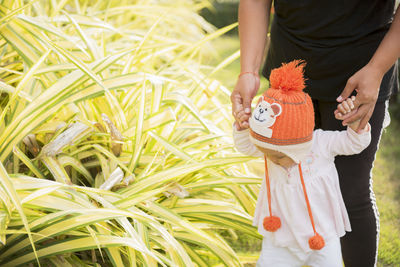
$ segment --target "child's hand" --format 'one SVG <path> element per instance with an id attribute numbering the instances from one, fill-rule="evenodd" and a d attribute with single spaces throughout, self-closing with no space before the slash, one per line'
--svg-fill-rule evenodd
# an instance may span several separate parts
<path id="1" fill-rule="evenodd" d="M 348 98 L 339 104 L 338 103 L 337 109 L 334 113 L 336 119 L 341 120 L 343 120 L 343 116 L 355 110 L 355 107 L 353 102 L 355 101 L 355 96 L 350 96 L 352 97 Z"/>
<path id="2" fill-rule="evenodd" d="M 247 128 L 242 128 L 238 122 L 236 120 L 234 123 L 234 126 L 237 131 L 241 131 L 246 129 Z"/>
<path id="3" fill-rule="evenodd" d="M 239 119 L 241 121 L 248 121 L 249 118 L 251 114 L 250 115 L 244 112 L 246 111 L 242 110 L 237 113 L 235 117 Z M 239 123 L 236 120 L 234 124 L 234 125 L 238 131 L 244 130 L 245 129 L 249 127 L 241 127 Z"/>
<path id="4" fill-rule="evenodd" d="M 356 98 L 355 96 L 351 96 L 351 98 L 348 98 L 339 104 L 338 103 L 337 109 L 334 113 L 336 119 L 341 120 L 343 120 L 343 116 L 344 116 L 351 113 L 355 113 L 357 110 L 355 107 L 354 102 Z M 349 127 L 355 131 L 357 131 L 358 128 L 361 120 L 360 119 L 348 124 Z M 358 131 L 358 133 L 362 133 L 366 131 L 368 131 L 369 127 L 370 127 L 368 122 L 367 125 L 362 129 Z"/>
<path id="5" fill-rule="evenodd" d="M 241 122 L 246 121 L 248 121 L 251 115 L 251 113 L 249 114 L 247 113 L 243 110 L 239 111 L 236 115 L 235 113 L 234 116 L 235 118 L 240 120 Z M 249 128 L 247 127 L 242 127 L 242 129 Z"/>

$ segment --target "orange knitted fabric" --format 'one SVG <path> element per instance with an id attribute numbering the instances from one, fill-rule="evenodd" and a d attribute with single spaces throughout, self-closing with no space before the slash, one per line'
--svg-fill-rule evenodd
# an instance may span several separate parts
<path id="1" fill-rule="evenodd" d="M 257 112 L 257 108 L 261 102 L 271 104 L 275 103 L 280 105 L 281 109 L 280 113 L 276 118 L 274 123 L 268 127 L 272 130 L 272 136 L 266 136 L 262 130 L 258 131 L 250 127 L 252 131 L 252 137 L 260 141 L 278 145 L 289 145 L 303 143 L 311 140 L 314 127 L 314 113 L 312 101 L 308 94 L 302 91 L 305 87 L 305 81 L 303 76 L 305 63 L 298 60 L 284 64 L 279 68 L 272 70 L 270 77 L 270 87 L 263 95 L 260 99 L 254 112 Z"/>
<path id="2" fill-rule="evenodd" d="M 275 216 L 266 216 L 263 221 L 263 225 L 264 229 L 270 232 L 274 232 L 280 228 L 281 226 L 281 222 L 279 217 Z"/>
<path id="3" fill-rule="evenodd" d="M 314 236 L 309 239 L 309 247 L 314 250 L 318 250 L 322 249 L 325 245 L 325 242 L 321 235 L 320 236 L 317 232 Z"/>

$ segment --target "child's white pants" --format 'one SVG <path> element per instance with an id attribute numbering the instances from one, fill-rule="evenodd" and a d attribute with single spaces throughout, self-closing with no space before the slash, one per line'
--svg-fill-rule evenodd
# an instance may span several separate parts
<path id="1" fill-rule="evenodd" d="M 340 240 L 339 238 L 333 238 L 329 240 L 321 250 L 317 250 L 310 252 L 304 252 L 300 249 L 281 247 L 277 247 L 272 244 L 269 239 L 265 238 L 264 237 L 262 245 L 262 250 L 256 266 L 259 267 L 299 267 L 306 265 L 313 267 L 343 267 Z"/>

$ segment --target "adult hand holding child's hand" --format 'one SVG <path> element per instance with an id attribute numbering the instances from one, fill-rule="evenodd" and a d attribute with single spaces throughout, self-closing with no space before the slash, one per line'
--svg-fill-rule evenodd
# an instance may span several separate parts
<path id="1" fill-rule="evenodd" d="M 242 72 L 239 76 L 235 87 L 231 95 L 232 109 L 232 113 L 236 121 L 241 128 L 248 128 L 249 126 L 248 120 L 251 114 L 251 103 L 259 88 L 260 84 L 260 80 L 259 76 L 255 73 L 251 72 Z"/>
<path id="2" fill-rule="evenodd" d="M 355 89 L 357 93 L 354 103 L 354 110 L 343 117 L 343 125 L 346 125 L 357 120 L 361 120 L 357 131 L 364 129 L 367 124 L 373 113 L 378 96 L 379 92 L 379 88 L 383 75 L 383 74 L 376 70 L 372 66 L 367 65 L 361 69 L 348 79 L 347 83 L 343 91 L 336 101 L 342 102 L 349 97 Z"/>
<path id="3" fill-rule="evenodd" d="M 357 110 L 355 108 L 355 103 L 357 100 L 355 96 L 351 96 L 340 103 L 338 104 L 337 108 L 334 112 L 335 118 L 339 120 L 342 120 L 350 114 L 354 114 Z M 352 122 L 349 122 L 348 126 L 355 131 L 356 131 L 360 134 L 366 131 L 368 131 L 369 127 L 369 123 L 367 122 L 366 126 L 360 130 L 359 131 L 360 119 Z"/>

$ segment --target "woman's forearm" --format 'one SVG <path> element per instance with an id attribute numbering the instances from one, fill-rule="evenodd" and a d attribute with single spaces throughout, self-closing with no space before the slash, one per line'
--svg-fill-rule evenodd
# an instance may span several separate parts
<path id="1" fill-rule="evenodd" d="M 382 41 L 374 55 L 371 59 L 368 65 L 374 69 L 379 72 L 382 77 L 390 68 L 396 61 L 400 56 L 400 6 L 399 6 L 394 17 L 392 24 L 389 30 Z"/>
<path id="2" fill-rule="evenodd" d="M 272 0 L 241 0 L 239 4 L 239 29 L 240 49 L 241 55 L 240 60 L 241 68 L 241 72 L 254 72 L 258 73 L 262 63 L 264 51 L 266 43 L 270 14 L 271 4 Z"/>

